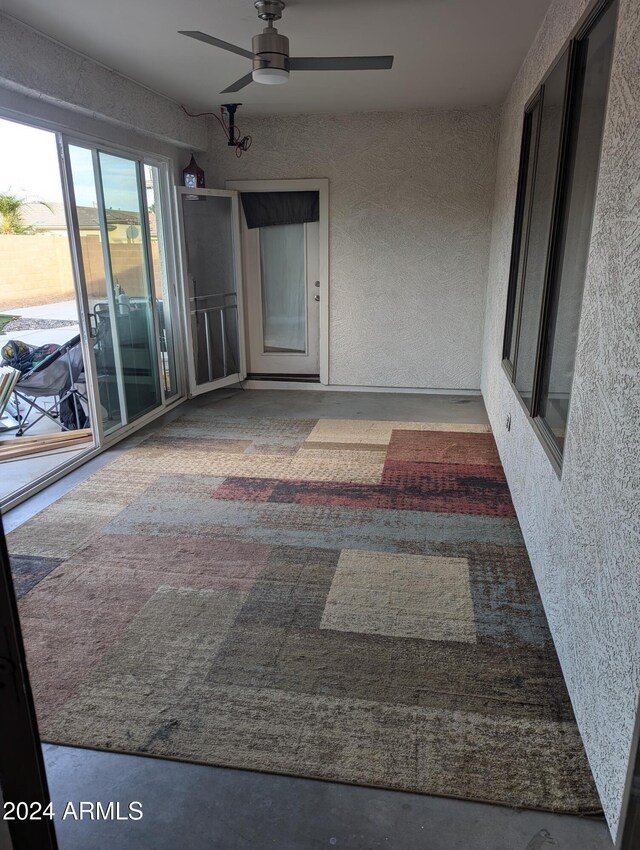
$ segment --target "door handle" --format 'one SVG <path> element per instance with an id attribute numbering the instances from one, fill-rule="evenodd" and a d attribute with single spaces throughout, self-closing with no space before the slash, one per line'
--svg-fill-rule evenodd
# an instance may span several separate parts
<path id="1" fill-rule="evenodd" d="M 320 300 L 320 296 L 321 295 L 317 294 L 314 296 L 314 300 L 317 302 L 321 301 Z"/>

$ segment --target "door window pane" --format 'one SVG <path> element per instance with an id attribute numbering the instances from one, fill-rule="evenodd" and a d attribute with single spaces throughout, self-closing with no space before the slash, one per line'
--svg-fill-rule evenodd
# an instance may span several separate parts
<path id="1" fill-rule="evenodd" d="M 240 372 L 237 313 L 237 288 L 234 256 L 232 199 L 226 196 L 202 195 L 193 200 L 183 196 L 183 214 L 192 338 L 192 347 L 196 384 L 202 385 Z"/>
<path id="2" fill-rule="evenodd" d="M 530 219 L 528 225 L 526 256 L 524 263 L 522 302 L 519 320 L 514 382 L 525 404 L 531 410 L 532 396 L 540 321 L 556 183 L 568 62 L 567 50 L 548 78 L 543 90 L 542 112 L 537 150 Z"/>
<path id="3" fill-rule="evenodd" d="M 307 331 L 305 248 L 305 224 L 271 226 L 260 228 L 261 293 L 263 332 L 263 353 L 306 353 Z"/>
<path id="4" fill-rule="evenodd" d="M 615 28 L 615 6 L 611 5 L 580 46 L 577 96 L 579 103 L 572 122 L 568 166 L 568 173 L 559 244 L 559 259 L 552 282 L 548 332 L 544 355 L 540 414 L 546 421 L 560 448 L 564 442 L 573 374 L 583 291 L 593 215 L 602 135 Z"/>
<path id="5" fill-rule="evenodd" d="M 100 403 L 104 432 L 108 433 L 123 424 L 124 413 L 121 409 L 111 316 L 110 293 L 105 267 L 92 151 L 87 148 L 69 145 L 69 157 L 79 231 L 80 248 L 89 305 L 90 320 L 94 330 L 94 348 Z"/>
<path id="6" fill-rule="evenodd" d="M 128 421 L 136 419 L 161 403 L 153 311 L 154 307 L 148 264 L 146 235 L 138 165 L 137 161 L 99 152 L 101 184 L 106 218 L 108 247 L 115 304 L 115 311 L 108 319 L 114 323 L 114 336 L 118 347 L 123 379 Z"/>

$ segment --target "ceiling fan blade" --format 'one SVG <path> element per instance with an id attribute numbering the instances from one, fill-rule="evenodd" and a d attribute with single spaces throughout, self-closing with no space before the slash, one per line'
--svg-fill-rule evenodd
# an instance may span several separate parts
<path id="1" fill-rule="evenodd" d="M 251 83 L 253 79 L 252 72 L 250 72 L 244 76 L 228 87 L 224 89 L 221 93 L 226 93 L 239 91 Z"/>
<path id="2" fill-rule="evenodd" d="M 290 58 L 289 63 L 290 70 L 302 71 L 351 70 L 382 70 L 392 68 L 394 56 L 357 56 L 355 57 L 296 57 Z"/>
<path id="3" fill-rule="evenodd" d="M 207 34 L 200 31 L 180 31 L 178 33 L 186 36 L 220 48 L 244 57 L 251 59 L 255 58 L 255 54 L 250 51 Z"/>

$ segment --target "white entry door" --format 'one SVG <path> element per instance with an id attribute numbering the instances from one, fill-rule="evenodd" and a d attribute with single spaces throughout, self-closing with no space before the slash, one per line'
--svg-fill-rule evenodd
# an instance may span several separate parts
<path id="1" fill-rule="evenodd" d="M 248 350 L 247 374 L 251 377 L 283 376 L 319 378 L 320 307 L 321 295 L 319 257 L 319 222 L 268 226 L 249 229 L 243 219 L 242 239 L 246 295 L 245 310 Z"/>

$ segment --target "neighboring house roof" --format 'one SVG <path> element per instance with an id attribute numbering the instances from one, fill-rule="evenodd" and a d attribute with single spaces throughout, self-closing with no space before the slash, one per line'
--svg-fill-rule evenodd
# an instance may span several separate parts
<path id="1" fill-rule="evenodd" d="M 38 230 L 66 230 L 67 224 L 64 206 L 61 202 L 47 202 L 47 205 L 35 203 L 24 204 L 21 208 L 21 215 L 25 224 Z M 98 212 L 96 207 L 78 206 L 77 211 L 80 230 L 99 230 Z M 139 213 L 132 211 L 106 209 L 107 225 L 130 224 L 139 224 Z M 156 230 L 155 213 L 149 213 L 151 233 L 155 235 Z"/>
<path id="2" fill-rule="evenodd" d="M 26 203 L 21 206 L 20 213 L 22 219 L 25 225 L 38 228 L 45 227 L 48 229 L 67 229 L 66 218 L 63 203 L 47 202 L 47 206 L 37 203 Z"/>

